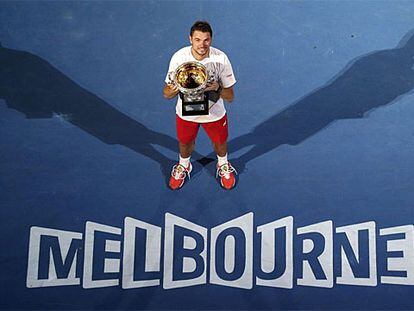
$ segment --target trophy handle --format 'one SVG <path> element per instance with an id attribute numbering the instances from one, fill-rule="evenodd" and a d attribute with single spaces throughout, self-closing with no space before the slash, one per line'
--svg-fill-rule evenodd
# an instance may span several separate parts
<path id="1" fill-rule="evenodd" d="M 174 82 L 174 78 L 175 72 L 172 71 L 168 73 L 168 80 L 169 80 L 168 84 L 171 84 L 176 85 L 175 80 Z"/>

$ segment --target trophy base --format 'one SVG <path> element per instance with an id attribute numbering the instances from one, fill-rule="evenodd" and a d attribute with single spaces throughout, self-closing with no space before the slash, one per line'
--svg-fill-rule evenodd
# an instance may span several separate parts
<path id="1" fill-rule="evenodd" d="M 186 102 L 182 102 L 182 115 L 185 116 L 189 116 L 208 115 L 209 113 L 209 108 L 208 99 L 202 101 Z"/>

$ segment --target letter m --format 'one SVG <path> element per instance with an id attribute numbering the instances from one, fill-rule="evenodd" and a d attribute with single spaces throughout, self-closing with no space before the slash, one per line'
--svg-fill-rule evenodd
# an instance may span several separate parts
<path id="1" fill-rule="evenodd" d="M 80 285 L 80 278 L 79 274 L 81 270 L 80 261 L 80 251 L 83 245 L 82 237 L 82 233 L 65 231 L 39 227 L 31 227 L 30 234 L 29 247 L 28 264 L 26 286 L 29 288 L 55 286 Z"/>

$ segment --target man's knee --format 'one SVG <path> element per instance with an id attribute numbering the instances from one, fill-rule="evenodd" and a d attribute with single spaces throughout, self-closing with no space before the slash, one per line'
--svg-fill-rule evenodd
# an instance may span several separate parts
<path id="1" fill-rule="evenodd" d="M 189 142 L 184 142 L 184 143 L 180 141 L 179 142 L 180 147 L 186 148 L 190 148 L 194 146 L 195 142 L 194 140 Z"/>

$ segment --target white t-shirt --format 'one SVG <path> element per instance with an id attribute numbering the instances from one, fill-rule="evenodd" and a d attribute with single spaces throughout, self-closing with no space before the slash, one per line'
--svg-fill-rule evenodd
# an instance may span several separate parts
<path id="1" fill-rule="evenodd" d="M 225 53 L 211 46 L 209 56 L 200 61 L 195 59 L 191 52 L 191 46 L 187 46 L 177 51 L 171 58 L 167 75 L 165 79 L 166 83 L 170 82 L 169 75 L 170 73 L 175 71 L 181 64 L 191 61 L 197 61 L 204 65 L 210 72 L 210 70 L 215 73 L 215 80 L 220 82 L 223 88 L 228 88 L 234 85 L 236 82 L 230 61 Z M 185 120 L 201 123 L 211 122 L 219 120 L 225 115 L 226 111 L 224 105 L 223 99 L 221 98 L 215 103 L 209 100 L 209 114 L 200 116 L 182 116 L 182 102 L 180 96 L 177 96 L 176 113 L 179 117 Z"/>

